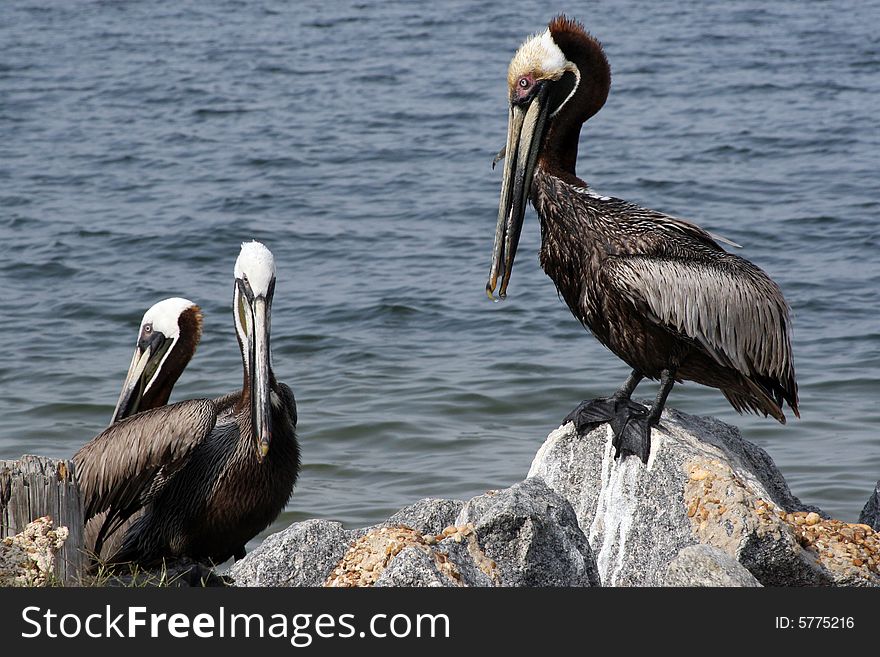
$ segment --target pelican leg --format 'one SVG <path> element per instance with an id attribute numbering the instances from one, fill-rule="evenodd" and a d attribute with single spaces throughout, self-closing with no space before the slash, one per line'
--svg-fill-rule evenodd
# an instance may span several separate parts
<path id="1" fill-rule="evenodd" d="M 638 407 L 638 410 L 629 414 L 623 413 L 617 415 L 610 423 L 614 432 L 614 439 L 613 444 L 616 448 L 615 459 L 622 453 L 629 453 L 639 456 L 643 463 L 647 464 L 651 449 L 651 432 L 653 427 L 659 425 L 660 420 L 665 403 L 675 383 L 674 370 L 666 369 L 661 372 L 661 384 L 654 403 L 648 413 L 642 405 L 628 402 L 629 407 Z"/>
<path id="2" fill-rule="evenodd" d="M 631 401 L 631 395 L 645 375 L 634 369 L 623 386 L 609 398 L 601 398 L 582 402 L 578 407 L 564 418 L 563 423 L 573 422 L 579 435 L 584 435 L 602 424 L 607 423 L 611 426 L 613 434 L 612 445 L 615 449 L 614 459 L 620 457 L 621 453 L 637 455 L 646 463 L 650 452 L 650 434 L 651 426 L 646 408 L 642 405 Z"/>
<path id="3" fill-rule="evenodd" d="M 656 426 L 658 425 L 667 399 L 675 383 L 675 371 L 671 369 L 664 369 L 661 374 L 661 384 L 656 398 L 647 419 L 650 426 Z"/>
<path id="4" fill-rule="evenodd" d="M 632 394 L 640 382 L 645 377 L 642 373 L 634 369 L 622 387 L 614 393 L 613 398 L 624 400 L 629 400 Z"/>

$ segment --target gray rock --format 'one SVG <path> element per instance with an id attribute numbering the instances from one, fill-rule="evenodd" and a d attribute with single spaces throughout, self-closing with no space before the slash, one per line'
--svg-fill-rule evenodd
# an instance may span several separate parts
<path id="1" fill-rule="evenodd" d="M 382 587 L 396 586 L 401 587 L 489 587 L 498 585 L 498 581 L 482 570 L 481 565 L 489 570 L 481 558 L 478 544 L 466 535 L 462 535 L 460 542 L 450 537 L 430 547 L 407 547 L 396 555 L 373 586 Z"/>
<path id="2" fill-rule="evenodd" d="M 599 584 L 596 565 L 589 545 L 570 504 L 537 479 L 530 479 L 504 490 L 475 497 L 464 506 L 455 523 L 459 526 L 473 524 L 479 546 L 486 557 L 496 563 L 498 583 L 505 586 L 590 586 Z"/>
<path id="3" fill-rule="evenodd" d="M 476 497 L 467 503 L 440 499 L 424 499 L 400 510 L 379 526 L 347 531 L 338 523 L 315 519 L 295 524 L 269 537 L 255 550 L 233 566 L 228 574 L 238 586 L 322 586 L 334 571 L 334 585 L 415 586 L 581 586 L 598 584 L 596 564 L 570 504 L 537 479 L 522 482 L 508 489 Z M 407 542 L 374 579 L 364 578 L 351 568 L 355 563 L 374 564 L 383 560 L 392 541 Z M 454 525 L 459 530 L 438 541 L 443 530 Z M 401 526 L 413 529 L 387 532 L 383 529 Z M 344 555 L 349 565 L 341 565 Z"/>
<path id="4" fill-rule="evenodd" d="M 424 498 L 399 510 L 394 514 L 383 524 L 388 525 L 404 525 L 424 534 L 439 534 L 445 528 L 452 525 L 465 503 L 457 500 L 430 498 Z"/>
<path id="5" fill-rule="evenodd" d="M 498 586 L 500 582 L 497 572 L 497 567 L 493 567 L 481 548 L 475 535 L 467 535 L 460 541 L 450 538 L 439 543 L 436 548 L 436 552 L 445 555 L 459 576 L 455 578 L 456 585 L 470 587 L 489 587 Z"/>
<path id="6" fill-rule="evenodd" d="M 292 524 L 286 529 L 267 537 L 260 546 L 233 565 L 228 574 L 234 581 L 236 586 L 322 586 L 332 569 L 340 560 L 351 543 L 361 532 L 344 529 L 341 523 L 315 519 Z"/>
<path id="7" fill-rule="evenodd" d="M 880 532 L 880 481 L 878 481 L 872 495 L 868 500 L 859 517 L 859 523 L 868 525 L 876 531 Z"/>
<path id="8" fill-rule="evenodd" d="M 836 564 L 823 563 L 814 552 L 801 547 L 796 527 L 785 518 L 785 513 L 816 511 L 797 500 L 766 452 L 742 439 L 737 429 L 713 419 L 690 416 L 670 409 L 652 435 L 652 449 L 647 466 L 634 456 L 614 460 L 609 426 L 605 425 L 579 437 L 570 423 L 551 433 L 532 463 L 528 477 L 539 478 L 570 502 L 596 556 L 601 582 L 607 586 L 662 586 L 669 564 L 684 548 L 701 543 L 716 546 L 741 563 L 764 585 L 813 585 L 850 582 L 852 574 L 840 575 Z M 866 582 L 874 577 L 863 568 Z"/>
<path id="9" fill-rule="evenodd" d="M 415 547 L 408 547 L 397 554 L 375 583 L 374 587 L 454 587 L 458 585 L 455 580 L 440 571 L 434 558 L 422 550 Z"/>
<path id="10" fill-rule="evenodd" d="M 671 587 L 761 587 L 760 583 L 747 569 L 721 549 L 706 545 L 700 544 L 686 547 L 670 562 L 665 575 L 664 585 Z"/>
<path id="11" fill-rule="evenodd" d="M 339 523 L 317 520 L 297 523 L 271 537 L 228 571 L 237 586 L 320 586 L 327 582 L 335 586 L 596 586 L 625 586 L 880 585 L 880 576 L 868 567 L 877 561 L 875 541 L 857 537 L 868 530 L 828 519 L 815 507 L 804 506 L 791 492 L 767 453 L 742 439 L 735 428 L 712 419 L 689 416 L 670 410 L 653 434 L 653 447 L 647 466 L 635 457 L 614 460 L 608 426 L 578 437 L 571 423 L 551 433 L 533 460 L 528 479 L 504 490 L 490 492 L 466 502 L 426 498 L 402 509 L 378 526 L 348 531 Z M 863 523 L 876 522 L 878 491 L 863 513 Z"/>

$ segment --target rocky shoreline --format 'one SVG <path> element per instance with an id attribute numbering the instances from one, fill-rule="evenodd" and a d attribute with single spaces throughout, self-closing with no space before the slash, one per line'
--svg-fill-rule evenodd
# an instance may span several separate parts
<path id="1" fill-rule="evenodd" d="M 571 423 L 552 431 L 536 454 L 526 478 L 506 489 L 486 492 L 467 501 L 426 498 L 405 507 L 377 526 L 347 530 L 341 523 L 316 519 L 295 523 L 271 536 L 222 576 L 190 561 L 170 564 L 154 577 L 141 573 L 142 585 L 328 586 L 447 586 L 880 586 L 880 481 L 868 500 L 857 524 L 842 522 L 795 498 L 767 452 L 743 439 L 736 428 L 711 418 L 692 416 L 669 409 L 652 435 L 653 449 L 647 464 L 634 457 L 615 460 L 607 424 L 579 437 Z M 64 527 L 53 529 L 51 518 L 38 518 L 18 535 L 0 540 L 0 585 L 40 585 L 51 581 L 55 555 L 68 535 Z M 131 584 L 128 578 L 110 577 L 100 584 Z"/>
<path id="2" fill-rule="evenodd" d="M 606 425 L 579 437 L 570 423 L 552 432 L 538 451 L 525 480 L 503 490 L 487 492 L 468 501 L 424 499 L 400 510 L 379 526 L 346 530 L 340 523 L 323 520 L 299 522 L 271 536 L 227 573 L 237 586 L 880 586 L 880 482 L 857 524 L 841 522 L 795 498 L 766 451 L 742 439 L 737 429 L 713 419 L 693 416 L 670 410 L 653 436 L 654 448 L 646 466 L 638 458 L 613 459 L 610 432 Z"/>

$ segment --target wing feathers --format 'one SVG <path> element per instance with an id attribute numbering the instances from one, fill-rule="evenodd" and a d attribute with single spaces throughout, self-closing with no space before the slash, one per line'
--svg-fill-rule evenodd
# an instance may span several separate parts
<path id="1" fill-rule="evenodd" d="M 155 492 L 156 477 L 166 477 L 182 465 L 190 453 L 212 430 L 216 421 L 216 409 L 213 400 L 202 399 L 186 401 L 145 411 L 125 419 L 109 427 L 73 455 L 83 496 L 85 520 L 105 510 L 110 510 L 107 527 L 111 526 L 115 518 L 122 520 L 143 505 L 150 494 Z"/>
<path id="2" fill-rule="evenodd" d="M 659 257 L 636 256 L 608 258 L 607 265 L 608 280 L 636 305 L 645 304 L 659 323 L 697 342 L 720 364 L 734 368 L 747 377 L 758 376 L 771 378 L 784 383 L 794 378 L 789 333 L 788 308 L 777 286 L 759 268 L 730 253 L 709 263 Z"/>

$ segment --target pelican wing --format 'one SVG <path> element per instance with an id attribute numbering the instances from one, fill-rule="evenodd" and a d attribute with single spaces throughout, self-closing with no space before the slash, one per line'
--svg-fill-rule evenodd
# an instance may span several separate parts
<path id="1" fill-rule="evenodd" d="M 191 452 L 210 432 L 216 423 L 217 411 L 214 401 L 204 399 L 186 401 L 145 411 L 124 419 L 110 426 L 79 450 L 74 456 L 77 477 L 80 484 L 86 520 L 103 511 L 108 511 L 100 536 L 99 542 L 148 501 L 156 493 L 162 482 L 183 465 Z"/>
<path id="2" fill-rule="evenodd" d="M 737 256 L 726 253 L 709 261 L 697 261 L 663 257 L 627 256 L 609 258 L 604 273 L 607 284 L 615 288 L 654 321 L 671 331 L 702 346 L 709 355 L 721 365 L 734 368 L 748 378 L 757 376 L 777 381 L 788 391 L 794 391 L 794 368 L 789 336 L 789 318 L 787 305 L 777 285 L 756 266 Z"/>

